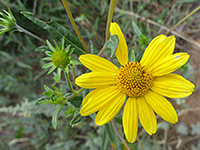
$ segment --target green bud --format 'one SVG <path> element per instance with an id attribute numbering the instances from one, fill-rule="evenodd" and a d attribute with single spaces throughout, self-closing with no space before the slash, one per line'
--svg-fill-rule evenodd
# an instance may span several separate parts
<path id="1" fill-rule="evenodd" d="M 64 68 L 69 64 L 70 60 L 68 55 L 63 51 L 57 51 L 53 53 L 52 57 L 52 61 L 55 66 L 59 68 L 64 67 Z"/>
<path id="2" fill-rule="evenodd" d="M 8 7 L 8 11 L 4 10 L 3 12 L 0 12 L 0 36 L 4 34 L 4 33 L 9 31 L 13 29 L 15 27 L 16 23 L 16 21 L 10 9 Z"/>

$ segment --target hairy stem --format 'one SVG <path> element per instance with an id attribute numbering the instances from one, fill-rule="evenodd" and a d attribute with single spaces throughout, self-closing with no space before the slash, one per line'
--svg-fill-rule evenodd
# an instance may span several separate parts
<path id="1" fill-rule="evenodd" d="M 15 27 L 16 28 L 30 36 L 38 40 L 44 44 L 46 45 L 46 41 L 43 40 L 43 39 L 32 33 L 27 30 L 16 24 Z"/>
<path id="2" fill-rule="evenodd" d="M 63 104 L 67 103 L 68 101 L 69 100 L 73 98 L 82 92 L 84 92 L 82 91 L 86 89 L 82 88 L 80 90 L 76 91 L 75 92 L 75 93 L 68 97 L 67 96 L 67 100 L 66 98 L 62 103 Z"/>
<path id="3" fill-rule="evenodd" d="M 175 25 L 167 32 L 164 34 L 167 35 L 179 25 L 182 23 L 192 15 L 200 9 L 200 6 L 198 6 L 198 7 L 185 17 L 181 20 Z"/>
<path id="4" fill-rule="evenodd" d="M 63 69 L 65 76 L 66 80 L 71 91 L 75 94 L 76 92 L 73 88 L 69 77 L 69 73 L 64 70 L 66 69 Z"/>
<path id="5" fill-rule="evenodd" d="M 76 33 L 84 48 L 87 53 L 89 53 L 89 52 L 83 39 L 77 27 L 73 17 L 69 8 L 68 3 L 67 5 L 67 0 L 62 0 L 62 2 L 64 6 L 70 20 L 74 29 L 75 29 Z"/>

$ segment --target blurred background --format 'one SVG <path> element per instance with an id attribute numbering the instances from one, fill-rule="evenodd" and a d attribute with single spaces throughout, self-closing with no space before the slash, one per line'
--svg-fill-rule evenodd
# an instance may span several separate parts
<path id="1" fill-rule="evenodd" d="M 52 126 L 51 120 L 55 105 L 45 104 L 41 105 L 37 104 L 38 99 L 44 91 L 43 86 L 45 84 L 49 86 L 56 82 L 53 74 L 47 76 L 47 70 L 42 69 L 44 53 L 34 51 L 37 47 L 43 45 L 40 42 L 24 34 L 14 30 L 5 34 L 0 37 L 0 150 L 97 150 L 101 149 L 104 127 L 97 127 L 91 117 L 82 117 L 82 121 L 73 126 L 70 126 L 71 117 L 69 112 L 61 112 L 59 116 L 59 124 L 55 131 Z M 138 135 L 143 145 L 145 150 L 200 150 L 200 98 L 199 94 L 200 76 L 200 14 L 199 10 L 171 33 L 176 36 L 176 45 L 175 52 L 187 52 L 191 56 L 189 62 L 179 69 L 177 73 L 182 75 L 196 85 L 194 93 L 190 96 L 183 99 L 168 99 L 178 111 L 179 121 L 176 125 L 172 125 L 158 118 L 158 131 L 153 136 L 149 136 L 140 125 Z M 157 35 L 165 33 L 174 25 L 193 10 L 200 5 L 200 1 L 195 0 L 117 0 L 113 20 L 121 26 L 130 50 L 134 49 L 137 57 L 139 59 L 151 39 Z M 89 50 L 93 53 L 97 54 L 104 44 L 106 23 L 109 5 L 109 0 L 74 0 L 69 2 L 69 7 Z M 43 30 L 23 16 L 20 12 L 25 11 L 31 12 L 38 18 L 46 22 L 53 20 L 64 26 L 75 34 L 72 26 L 61 2 L 56 0 L 0 0 L 0 11 L 7 10 L 7 6 L 11 9 L 19 25 L 44 39 L 52 40 L 53 39 L 47 32 Z M 66 92 L 68 90 L 65 83 L 61 81 L 58 87 Z M 138 150 L 142 149 L 137 143 L 131 144 L 131 149 Z M 76 69 L 77 75 L 81 74 L 85 69 L 80 66 Z M 114 149 L 109 142 L 106 149 Z M 122 129 L 120 122 L 117 125 L 119 129 Z M 104 57 L 110 52 L 106 51 Z M 123 130 L 120 130 L 121 135 Z"/>

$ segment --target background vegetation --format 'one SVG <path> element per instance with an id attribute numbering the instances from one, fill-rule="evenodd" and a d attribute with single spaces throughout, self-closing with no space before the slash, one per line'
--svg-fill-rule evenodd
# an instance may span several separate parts
<path id="1" fill-rule="evenodd" d="M 69 111 L 60 113 L 59 118 L 59 125 L 55 131 L 52 126 L 51 120 L 55 107 L 54 105 L 46 104 L 41 105 L 37 104 L 38 98 L 42 96 L 43 88 L 44 84 L 50 86 L 54 84 L 64 91 L 69 91 L 63 82 L 56 84 L 56 78 L 53 74 L 46 76 L 47 71 L 40 67 L 46 63 L 41 59 L 45 56 L 43 52 L 35 52 L 36 47 L 43 45 L 42 43 L 20 32 L 15 31 L 7 33 L 0 37 L 0 150 L 78 150 L 114 149 L 114 147 L 109 143 L 102 147 L 102 143 L 104 127 L 97 127 L 91 117 L 82 117 L 80 122 L 72 126 L 70 126 L 73 111 L 79 111 L 73 107 Z M 199 99 L 200 71 L 200 13 L 197 12 L 172 32 L 177 37 L 176 46 L 176 52 L 182 51 L 187 52 L 191 55 L 190 61 L 176 72 L 195 83 L 196 87 L 194 94 L 184 99 L 169 99 L 177 110 L 179 117 L 179 122 L 175 125 L 168 124 L 159 118 L 158 125 L 159 129 L 155 135 L 149 136 L 141 127 L 138 135 L 145 149 L 160 150 L 158 149 L 200 150 L 200 103 Z M 165 0 L 118 0 L 116 6 L 113 18 L 113 21 L 118 22 L 123 30 L 130 50 L 134 49 L 138 59 L 142 54 L 146 46 L 152 38 L 159 34 L 167 32 L 169 29 L 190 12 L 200 5 L 200 2 L 196 0 L 175 0 L 171 1 Z M 74 0 L 69 2 L 70 8 L 81 33 L 88 48 L 91 52 L 97 54 L 104 44 L 106 22 L 109 5 L 109 1 L 105 0 Z M 38 18 L 46 22 L 53 20 L 64 26 L 75 34 L 72 26 L 60 1 L 54 0 L 18 0 L 14 1 L 10 0 L 0 0 L 0 11 L 7 9 L 7 5 L 11 9 L 19 25 L 39 36 L 43 39 L 52 41 L 53 37 L 23 16 L 20 12 L 25 11 L 31 12 Z M 79 65 L 76 69 L 77 76 L 87 70 Z M 136 150 L 142 149 L 137 142 L 129 146 Z M 120 132 L 122 132 L 122 128 L 120 124 L 116 124 Z M 109 53 L 107 50 L 104 55 L 106 58 Z"/>

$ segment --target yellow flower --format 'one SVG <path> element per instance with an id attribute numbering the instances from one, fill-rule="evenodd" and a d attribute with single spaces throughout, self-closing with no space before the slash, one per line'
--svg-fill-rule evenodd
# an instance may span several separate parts
<path id="1" fill-rule="evenodd" d="M 194 90 L 194 85 L 190 82 L 179 75 L 171 73 L 187 62 L 190 56 L 186 53 L 179 53 L 173 54 L 175 46 L 175 37 L 173 36 L 166 37 L 165 35 L 160 35 L 154 38 L 147 47 L 140 62 L 128 62 L 128 50 L 126 42 L 122 32 L 117 23 L 111 23 L 111 27 L 110 29 L 111 35 L 118 35 L 119 41 L 118 47 L 115 54 L 121 66 L 120 70 L 111 62 L 105 59 L 95 55 L 87 54 L 80 56 L 79 59 L 83 65 L 92 71 L 92 72 L 84 74 L 76 78 L 76 84 L 84 88 L 94 89 L 85 98 L 82 103 L 82 107 L 80 111 L 82 116 L 87 116 L 98 111 L 95 121 L 96 125 L 104 125 L 113 119 L 119 112 L 124 104 L 125 103 L 122 121 L 125 135 L 128 141 L 132 143 L 134 142 L 137 136 L 138 124 L 138 119 L 148 134 L 153 135 L 157 129 L 157 122 L 155 113 L 161 116 L 165 121 L 175 124 L 178 120 L 177 113 L 173 107 L 164 96 L 171 98 L 182 98 L 190 95 Z M 126 103 L 125 100 L 128 96 Z"/>

